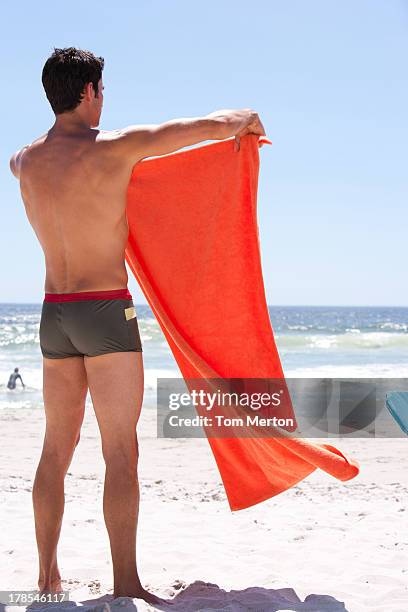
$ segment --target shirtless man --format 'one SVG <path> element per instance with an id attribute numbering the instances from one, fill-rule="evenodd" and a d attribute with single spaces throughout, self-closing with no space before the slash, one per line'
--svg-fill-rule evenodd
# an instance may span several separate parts
<path id="1" fill-rule="evenodd" d="M 240 138 L 247 133 L 265 134 L 257 113 L 250 109 L 216 111 L 204 117 L 175 119 L 156 125 L 135 125 L 111 131 L 98 130 L 103 103 L 103 58 L 73 47 L 55 50 L 43 66 L 42 80 L 47 97 L 55 114 L 55 122 L 47 132 L 13 155 L 10 161 L 11 170 L 19 180 L 27 217 L 44 251 L 46 272 L 40 328 L 40 344 L 43 357 L 43 390 L 46 424 L 42 453 L 35 477 L 32 494 L 39 561 L 39 589 L 41 593 L 61 591 L 61 578 L 57 560 L 57 548 L 64 508 L 64 479 L 80 437 L 86 394 L 89 389 L 101 436 L 103 457 L 106 465 L 103 502 L 103 513 L 109 537 L 113 568 L 114 596 L 139 597 L 153 604 L 162 601 L 142 587 L 136 564 L 136 534 L 139 504 L 137 424 L 142 404 L 144 381 L 142 347 L 132 298 L 127 288 L 128 280 L 124 254 L 128 233 L 126 213 L 126 192 L 133 166 L 144 158 L 164 154 L 207 140 L 218 140 L 235 136 L 235 147 L 238 151 Z"/>
<path id="2" fill-rule="evenodd" d="M 16 382 L 19 378 L 20 380 L 23 388 L 25 388 L 25 385 L 19 372 L 19 368 L 17 367 L 16 367 L 13 372 L 10 376 L 7 384 L 7 388 L 12 390 L 16 388 Z"/>

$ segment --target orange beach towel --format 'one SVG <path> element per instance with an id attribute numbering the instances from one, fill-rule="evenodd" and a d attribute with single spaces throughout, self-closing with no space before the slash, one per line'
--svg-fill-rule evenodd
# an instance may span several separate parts
<path id="1" fill-rule="evenodd" d="M 161 156 L 145 158 L 134 167 L 127 193 L 127 213 L 129 228 L 126 259 L 162 330 L 184 378 L 284 378 L 268 312 L 262 274 L 257 219 L 257 194 L 259 167 L 259 147 L 272 142 L 263 136 L 249 134 L 242 138 L 239 152 L 234 151 L 234 137 Z M 285 491 L 319 468 L 343 482 L 359 474 L 359 464 L 329 444 L 317 444 L 304 439 L 277 437 L 214 438 L 207 437 L 221 476 L 231 510 L 244 509 Z"/>

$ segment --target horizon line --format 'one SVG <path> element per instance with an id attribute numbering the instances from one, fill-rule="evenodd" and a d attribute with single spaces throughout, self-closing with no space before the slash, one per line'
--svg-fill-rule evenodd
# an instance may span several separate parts
<path id="1" fill-rule="evenodd" d="M 388 304 L 340 304 L 280 304 L 272 303 L 274 304 L 267 303 L 267 307 L 302 308 L 376 308 L 408 308 L 408 305 Z M 37 305 L 41 306 L 44 302 L 33 302 L 1 301 L 0 305 Z M 135 306 L 147 306 L 152 310 L 149 304 L 134 302 Z"/>

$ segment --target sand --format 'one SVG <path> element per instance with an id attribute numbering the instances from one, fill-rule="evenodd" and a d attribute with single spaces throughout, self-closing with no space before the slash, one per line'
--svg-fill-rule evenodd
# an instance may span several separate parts
<path id="1" fill-rule="evenodd" d="M 282 611 L 408 612 L 408 438 L 371 440 L 357 439 L 327 440 L 361 461 L 361 475 L 345 484 L 318 470 L 291 490 L 246 510 L 231 513 L 208 442 L 204 439 L 184 440 L 156 439 L 155 410 L 144 405 L 139 425 L 141 502 L 138 537 L 138 563 L 140 576 L 145 587 L 158 595 L 173 598 L 173 605 L 153 608 L 139 599 L 113 598 L 112 570 L 108 538 L 103 519 L 102 504 L 104 469 L 97 423 L 88 397 L 81 438 L 66 478 L 65 495 L 66 503 L 58 556 L 64 587 L 70 591 L 70 602 L 45 606 L 63 611 L 80 604 L 87 610 L 167 610 Z M 33 479 L 41 451 L 45 424 L 43 411 L 25 408 L 1 410 L 0 481 L 0 522 L 1 590 L 37 589 L 38 564 L 31 496 Z"/>

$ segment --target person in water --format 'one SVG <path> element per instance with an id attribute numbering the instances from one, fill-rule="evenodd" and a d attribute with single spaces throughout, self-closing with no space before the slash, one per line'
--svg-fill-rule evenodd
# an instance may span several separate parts
<path id="1" fill-rule="evenodd" d="M 98 128 L 104 100 L 103 68 L 105 59 L 85 50 L 69 47 L 54 49 L 42 69 L 42 83 L 56 119 L 49 130 L 14 154 L 10 161 L 11 170 L 20 183 L 20 189 L 27 216 L 44 252 L 46 272 L 39 335 L 43 361 L 43 391 L 46 426 L 42 452 L 35 476 L 32 495 L 39 560 L 38 586 L 41 593 L 61 591 L 61 577 L 56 554 L 64 509 L 64 479 L 80 437 L 86 396 L 89 389 L 100 432 L 106 469 L 104 487 L 104 517 L 109 537 L 113 568 L 113 596 L 139 597 L 152 604 L 164 601 L 143 588 L 136 564 L 136 535 L 139 507 L 139 486 L 137 470 L 139 448 L 136 429 L 143 400 L 144 380 L 142 349 L 135 308 L 127 286 L 128 280 L 124 253 L 128 235 L 126 212 L 126 193 L 133 167 L 143 158 L 166 154 L 200 142 L 234 137 L 235 150 L 239 150 L 240 138 L 248 133 L 266 134 L 257 113 L 251 109 L 223 109 L 201 117 L 173 119 L 160 124 L 143 124 L 107 131 Z"/>
<path id="2" fill-rule="evenodd" d="M 16 367 L 13 372 L 10 376 L 7 384 L 7 388 L 10 389 L 15 389 L 16 387 L 16 381 L 20 378 L 22 386 L 25 387 L 25 385 L 19 372 L 19 369 L 20 368 Z"/>

